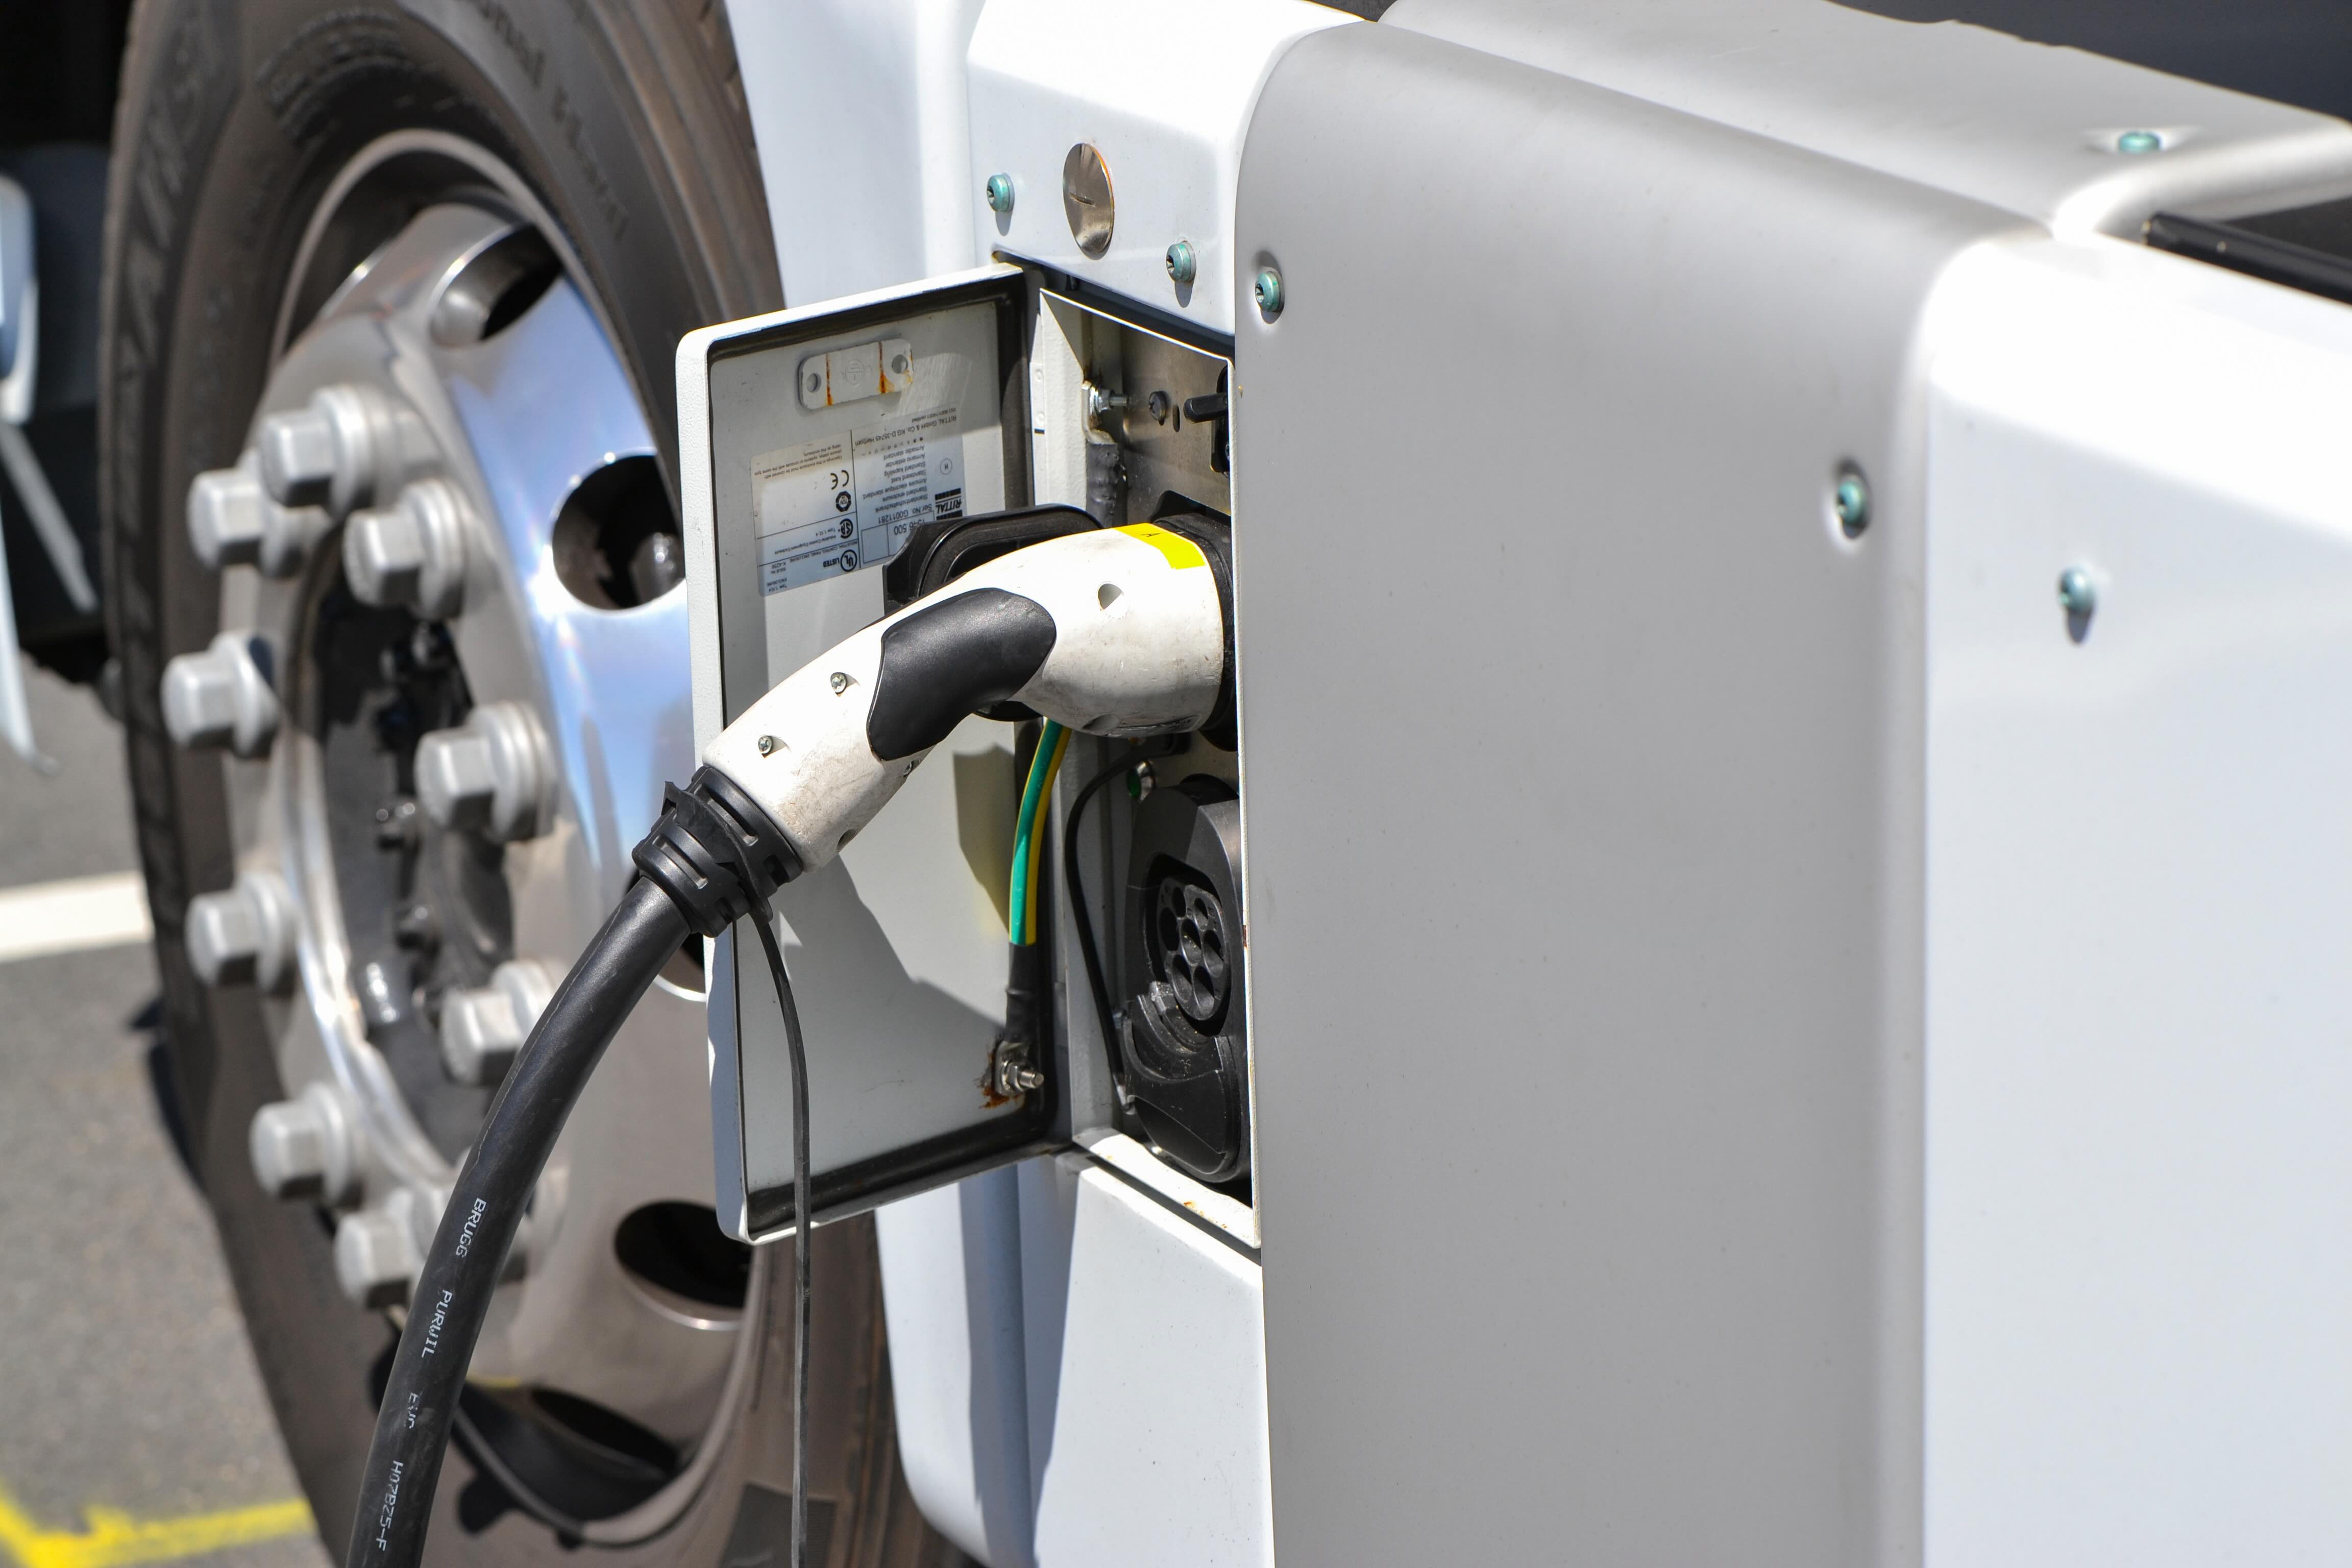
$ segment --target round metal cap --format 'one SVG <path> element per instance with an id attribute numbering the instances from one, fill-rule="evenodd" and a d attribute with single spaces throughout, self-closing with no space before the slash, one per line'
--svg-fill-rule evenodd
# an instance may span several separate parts
<path id="1" fill-rule="evenodd" d="M 1092 144 L 1082 142 L 1072 146 L 1066 158 L 1063 177 L 1063 193 L 1066 215 L 1074 239 L 1082 254 L 1093 259 L 1105 255 L 1111 243 L 1115 221 L 1115 204 L 1109 171 L 1099 152 Z"/>

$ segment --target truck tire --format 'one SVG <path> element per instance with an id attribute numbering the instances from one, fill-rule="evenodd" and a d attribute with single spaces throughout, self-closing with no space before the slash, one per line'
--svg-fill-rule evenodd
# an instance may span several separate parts
<path id="1" fill-rule="evenodd" d="M 673 347 L 687 329 L 782 304 L 760 174 L 723 9 L 716 0 L 436 0 L 353 5 L 319 0 L 140 0 L 125 59 L 108 220 L 100 363 L 100 489 L 109 630 L 121 664 L 138 839 L 150 890 L 174 1089 L 266 1385 L 331 1553 L 347 1542 L 393 1324 L 338 1288 L 328 1211 L 265 1194 L 247 1153 L 255 1112 L 285 1094 L 262 1002 L 251 986 L 200 984 L 183 945 L 190 899 L 228 886 L 238 868 L 232 793 L 221 758 L 173 743 L 158 693 L 167 660 L 210 643 L 222 620 L 223 579 L 191 551 L 184 501 L 197 473 L 235 464 L 277 366 L 334 286 L 365 262 L 384 234 L 322 207 L 354 159 L 402 132 L 435 132 L 499 175 L 477 188 L 457 178 L 413 199 L 530 206 L 567 279 L 591 305 L 641 407 L 672 513 L 677 510 Z M 832 1226 L 818 1237 L 811 1559 L 842 1568 L 962 1562 L 915 1511 L 898 1463 L 871 1226 Z M 790 1321 L 766 1253 L 751 1310 L 753 1394 L 736 1420 L 688 1447 L 704 1469 L 692 1493 L 642 1540 L 588 1542 L 635 1561 L 780 1562 L 789 1460 Z M 577 1544 L 463 1454 L 453 1454 L 437 1502 L 431 1553 L 441 1563 L 554 1561 Z"/>

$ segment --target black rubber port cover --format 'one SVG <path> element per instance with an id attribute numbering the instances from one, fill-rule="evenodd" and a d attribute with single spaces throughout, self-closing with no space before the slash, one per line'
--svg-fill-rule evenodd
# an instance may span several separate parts
<path id="1" fill-rule="evenodd" d="M 1096 519 L 1080 509 L 1059 505 L 1016 510 L 929 522 L 915 527 L 907 542 L 885 567 L 885 615 L 894 614 L 978 566 L 1027 545 L 1097 528 Z"/>

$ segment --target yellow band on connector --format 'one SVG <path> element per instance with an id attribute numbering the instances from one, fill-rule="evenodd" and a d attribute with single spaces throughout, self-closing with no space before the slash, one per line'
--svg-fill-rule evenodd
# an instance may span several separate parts
<path id="1" fill-rule="evenodd" d="M 1191 540 L 1150 523 L 1139 523 L 1122 527 L 1117 531 L 1132 536 L 1159 551 L 1174 568 L 1205 567 L 1208 563 L 1202 551 Z"/>

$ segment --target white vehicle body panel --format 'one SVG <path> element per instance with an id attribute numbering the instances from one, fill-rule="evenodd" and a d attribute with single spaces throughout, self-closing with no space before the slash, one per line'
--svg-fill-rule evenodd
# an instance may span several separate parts
<path id="1" fill-rule="evenodd" d="M 971 245 L 976 193 L 969 175 L 965 55 L 982 0 L 739 0 L 728 11 L 761 162 L 785 300 L 796 307 L 961 270 L 986 258 Z"/>
<path id="2" fill-rule="evenodd" d="M 2095 240 L 1990 247 L 1956 263 L 1931 308 L 1927 604 L 1926 1558 L 1929 1564 L 2339 1561 L 2352 1535 L 2352 1056 L 2344 1049 L 2352 986 L 2352 310 L 2140 247 Z M 2092 573 L 2099 602 L 2079 647 L 2066 634 L 2053 587 L 2070 565 Z"/>
<path id="3" fill-rule="evenodd" d="M 1013 211 L 1002 217 L 982 203 L 973 209 L 976 253 L 1000 248 L 1052 266 L 1131 299 L 1229 334 L 1234 323 L 1233 212 L 1241 146 L 1259 89 L 1280 53 L 1300 36 L 1354 19 L 1305 0 L 1197 0 L 1185 5 L 1180 21 L 1150 0 L 990 0 L 972 37 L 970 62 L 971 189 L 980 192 L 992 174 L 1009 174 L 1015 189 Z M 1111 172 L 1117 212 L 1109 249 L 1097 259 L 1082 255 L 1066 218 L 1061 193 L 1064 158 L 1082 142 L 1098 149 Z M 1166 250 L 1180 238 L 1192 246 L 1199 267 L 1195 283 L 1179 288 L 1168 275 Z"/>
<path id="4" fill-rule="evenodd" d="M 2352 1540 L 2352 1058 L 2341 1047 L 2352 1004 L 2352 313 L 2118 239 L 2167 198 L 2241 212 L 2343 190 L 2352 128 L 2179 82 L 2178 160 L 2122 163 L 2110 143 L 2142 102 L 2110 62 L 2041 50 L 2012 97 L 1979 101 L 1965 132 L 1843 113 L 1843 47 L 1878 28 L 1906 71 L 1889 97 L 1941 91 L 1952 52 L 2016 49 L 1974 29 L 1906 25 L 1797 5 L 1779 57 L 1692 46 L 1723 6 L 1618 16 L 1560 6 L 1561 27 L 1532 37 L 1491 11 L 1405 1 L 1388 20 L 2018 212 L 2032 237 L 1973 250 L 1940 283 L 1921 332 L 1928 478 L 1925 607 L 1925 1560 L 1934 1564 L 2335 1559 Z M 1234 188 L 1252 108 L 1288 45 L 1349 17 L 1297 0 L 1202 0 L 1176 16 L 1134 0 L 737 0 L 730 14 L 760 147 L 787 299 L 796 309 L 1016 256 L 1216 332 L 1235 330 Z M 1261 1270 L 1255 1251 L 1176 1214 L 1093 1155 L 1073 1152 L 906 1200 L 878 1213 L 901 1450 L 913 1493 L 937 1527 L 993 1568 L 1090 1563 L 1267 1563 L 1273 1556 Z M 1119 206 L 1113 247 L 1100 260 L 1080 255 L 1062 215 L 1061 157 L 1077 141 L 1103 151 Z M 2072 565 L 2092 572 L 2101 600 L 2084 639 L 2067 637 L 2053 584 Z M 714 648 L 696 646 L 698 743 L 718 731 Z M 689 552 L 706 449 L 684 402 Z M 1200 258 L 1192 289 L 1171 286 L 1163 252 L 1181 237 Z M 1038 500 L 1073 500 L 1054 453 L 1039 447 Z M 996 173 L 1016 188 L 1009 219 L 981 199 Z"/>

